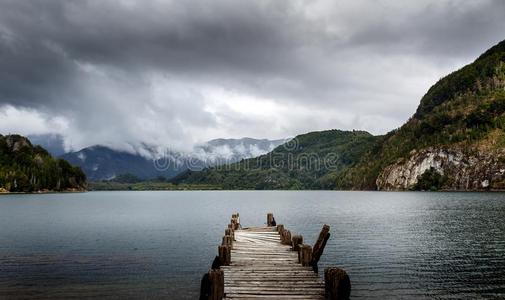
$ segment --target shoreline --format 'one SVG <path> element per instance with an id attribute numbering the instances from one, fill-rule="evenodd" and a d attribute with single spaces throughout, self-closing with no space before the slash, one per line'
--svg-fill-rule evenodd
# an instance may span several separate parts
<path id="1" fill-rule="evenodd" d="M 89 190 L 66 190 L 64 191 L 44 191 L 24 192 L 16 192 L 4 191 L 0 192 L 0 196 L 2 195 L 6 195 L 25 194 L 54 194 L 73 193 L 82 193 L 89 192 Z"/>
<path id="2" fill-rule="evenodd" d="M 182 192 L 195 191 L 202 192 L 200 191 L 219 192 L 237 192 L 241 191 L 260 192 L 336 192 L 369 192 L 392 193 L 503 193 L 505 190 L 451 190 L 429 191 L 419 191 L 399 190 L 395 191 L 361 190 L 334 190 L 322 189 L 318 190 L 306 189 L 295 190 L 281 189 L 260 190 L 250 189 L 163 189 L 141 190 L 136 190 L 119 189 L 115 190 L 95 190 L 73 191 L 48 191 L 40 192 L 42 191 L 34 192 L 0 192 L 0 196 L 5 195 L 27 194 L 31 195 L 42 194 L 57 194 L 76 193 L 99 192 Z"/>

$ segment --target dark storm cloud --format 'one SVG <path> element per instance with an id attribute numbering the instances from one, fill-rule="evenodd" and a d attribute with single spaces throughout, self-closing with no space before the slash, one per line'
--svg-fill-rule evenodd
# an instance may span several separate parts
<path id="1" fill-rule="evenodd" d="M 394 1 L 213 1 L 23 1 L 0 1 L 0 103 L 6 108 L 38 116 L 51 124 L 63 124 L 57 130 L 65 135 L 67 143 L 78 147 L 93 143 L 108 143 L 120 147 L 136 147 L 142 143 L 183 146 L 200 139 L 245 135 L 284 137 L 311 130 L 340 127 L 345 129 L 356 128 L 382 132 L 400 124 L 413 112 L 423 92 L 442 75 L 471 61 L 485 49 L 503 38 L 505 6 L 503 1 L 429 1 L 410 3 Z M 53 116 L 62 117 L 64 122 L 54 122 Z"/>

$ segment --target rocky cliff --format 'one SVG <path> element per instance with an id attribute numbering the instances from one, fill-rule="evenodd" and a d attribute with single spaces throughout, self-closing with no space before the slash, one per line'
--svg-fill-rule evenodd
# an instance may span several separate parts
<path id="1" fill-rule="evenodd" d="M 376 181 L 377 190 L 405 190 L 420 189 L 418 184 L 423 175 L 430 171 L 438 173 L 444 180 L 439 182 L 441 186 L 433 186 L 437 189 L 450 190 L 467 190 L 471 191 L 484 190 L 505 190 L 505 149 L 496 150 L 491 152 L 475 150 L 471 151 L 451 148 L 430 148 L 419 151 L 412 151 L 411 156 L 407 159 L 401 159 L 397 162 L 386 167 L 379 175 Z"/>

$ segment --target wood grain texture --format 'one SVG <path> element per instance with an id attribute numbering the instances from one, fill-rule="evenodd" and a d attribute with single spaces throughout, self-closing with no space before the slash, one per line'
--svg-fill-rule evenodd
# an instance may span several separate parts
<path id="1" fill-rule="evenodd" d="M 281 236 L 278 232 L 276 227 L 251 227 L 233 231 L 235 239 L 231 252 L 231 261 L 229 265 L 220 267 L 224 273 L 224 299 L 304 299 L 325 299 L 325 285 L 318 275 L 314 273 L 311 267 L 301 265 L 298 261 L 298 253 L 292 250 L 292 245 L 285 245 L 281 243 Z"/>

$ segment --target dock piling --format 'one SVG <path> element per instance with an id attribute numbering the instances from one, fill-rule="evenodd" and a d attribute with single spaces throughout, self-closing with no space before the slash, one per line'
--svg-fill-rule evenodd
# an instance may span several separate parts
<path id="1" fill-rule="evenodd" d="M 221 265 L 227 266 L 230 264 L 231 260 L 231 247 L 228 245 L 222 245 L 218 247 L 219 258 L 221 262 Z"/>
<path id="2" fill-rule="evenodd" d="M 274 226 L 273 224 L 274 220 L 273 213 L 268 213 L 267 216 L 267 226 L 269 227 Z"/>
<path id="3" fill-rule="evenodd" d="M 284 229 L 281 234 L 281 243 L 285 245 L 290 245 L 292 244 L 291 239 L 291 232 L 288 230 Z"/>
<path id="4" fill-rule="evenodd" d="M 272 213 L 267 214 L 267 226 L 242 228 L 238 213 L 234 213 L 222 239 L 222 245 L 218 246 L 218 254 L 215 258 L 211 269 L 203 276 L 201 285 L 200 300 L 245 299 L 267 298 L 272 299 L 314 299 L 347 300 L 350 296 L 350 281 L 346 272 L 338 268 L 327 268 L 324 273 L 325 283 L 317 275 L 317 264 L 322 254 L 329 237 L 329 225 L 324 225 L 314 247 L 303 243 L 304 238 L 300 235 L 294 235 L 281 224 L 276 226 Z"/>
<path id="5" fill-rule="evenodd" d="M 209 275 L 210 289 L 209 300 L 219 300 L 223 299 L 224 295 L 224 274 L 223 270 L 219 269 L 212 269 L 210 270 L 209 271 Z"/>
<path id="6" fill-rule="evenodd" d="M 231 236 L 227 235 L 225 235 L 224 237 L 223 235 L 222 245 L 230 246 L 231 248 L 232 244 L 232 240 Z"/>
<path id="7" fill-rule="evenodd" d="M 300 246 L 299 255 L 299 259 L 302 266 L 310 266 L 310 265 L 312 258 L 312 248 L 310 245 L 306 245 L 304 244 Z"/>
<path id="8" fill-rule="evenodd" d="M 345 270 L 334 267 L 326 268 L 324 272 L 325 284 L 325 295 L 326 299 L 331 300 L 347 300 L 350 298 L 351 286 L 350 280 Z"/>
<path id="9" fill-rule="evenodd" d="M 303 244 L 303 237 L 300 235 L 294 235 L 292 238 L 292 250 L 295 251 L 299 251 L 300 245 Z"/>

